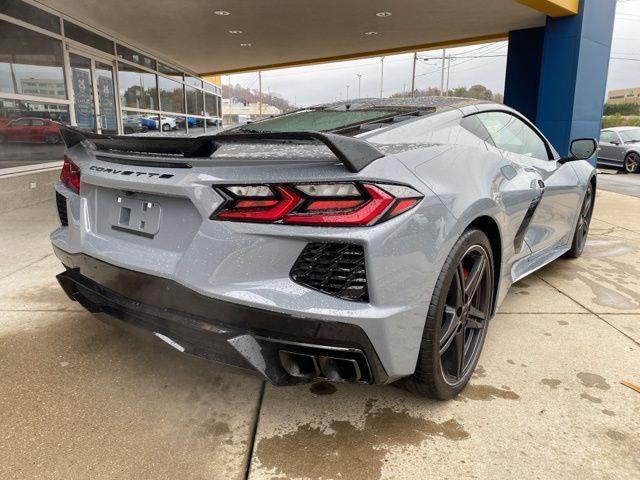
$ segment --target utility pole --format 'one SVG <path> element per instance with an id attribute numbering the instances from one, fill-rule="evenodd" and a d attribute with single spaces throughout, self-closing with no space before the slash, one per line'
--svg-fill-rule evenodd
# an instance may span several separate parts
<path id="1" fill-rule="evenodd" d="M 349 101 L 349 91 L 350 85 L 346 85 L 346 100 Z"/>
<path id="2" fill-rule="evenodd" d="M 380 93 L 380 98 L 383 98 L 383 91 L 384 71 L 384 56 L 382 56 L 381 59 L 381 74 Z"/>
<path id="3" fill-rule="evenodd" d="M 358 98 L 361 98 L 361 80 L 362 76 L 361 74 L 357 74 L 358 80 Z"/>
<path id="4" fill-rule="evenodd" d="M 450 69 L 450 65 L 452 58 L 450 55 L 448 58 L 447 65 L 446 84 L 446 92 L 445 96 L 448 96 L 449 90 L 449 85 Z"/>
<path id="5" fill-rule="evenodd" d="M 263 107 L 263 99 L 262 84 L 262 80 L 261 71 L 259 71 L 259 113 L 260 117 L 262 117 Z"/>
<path id="6" fill-rule="evenodd" d="M 414 97 L 415 93 L 415 86 L 416 70 L 417 56 L 417 52 L 414 52 L 413 59 L 412 73 L 411 90 L 411 97 Z"/>
<path id="7" fill-rule="evenodd" d="M 403 96 L 406 92 L 406 90 L 407 84 L 405 83 L 402 84 L 403 88 Z"/>
<path id="8" fill-rule="evenodd" d="M 445 63 L 446 49 L 443 49 L 442 54 L 442 59 L 441 80 L 441 86 L 440 91 L 441 95 L 444 95 L 444 91 L 445 85 L 444 86 L 445 80 Z"/>

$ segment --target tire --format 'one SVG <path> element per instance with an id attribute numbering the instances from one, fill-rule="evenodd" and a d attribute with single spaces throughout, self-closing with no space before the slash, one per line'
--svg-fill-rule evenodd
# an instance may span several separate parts
<path id="1" fill-rule="evenodd" d="M 169 124 L 165 123 L 166 124 L 162 124 L 162 130 L 163 132 L 167 132 L 171 130 L 171 126 Z"/>
<path id="2" fill-rule="evenodd" d="M 419 395 L 439 400 L 453 399 L 467 384 L 475 368 L 483 346 L 489 321 L 491 317 L 494 298 L 494 266 L 491 245 L 486 235 L 478 229 L 472 228 L 465 231 L 452 248 L 439 276 L 434 289 L 428 311 L 416 368 L 413 375 L 401 381 L 404 388 Z M 469 288 L 479 271 L 479 280 L 474 294 L 465 297 L 460 286 L 461 281 L 465 289 Z M 457 352 L 467 352 L 468 348 L 468 352 L 459 363 Z M 482 257 L 483 269 L 474 262 L 479 262 Z M 465 305 L 455 309 L 454 305 Z M 458 298 L 457 291 L 463 296 Z"/>
<path id="3" fill-rule="evenodd" d="M 627 154 L 623 162 L 623 168 L 625 172 L 630 174 L 639 172 L 640 166 L 640 155 L 634 152 L 630 152 L 632 153 Z"/>
<path id="4" fill-rule="evenodd" d="M 0 144 L 3 144 L 7 142 L 7 139 L 5 135 L 4 134 L 0 134 Z"/>
<path id="5" fill-rule="evenodd" d="M 134 132 L 133 128 L 129 127 L 124 127 L 124 134 L 133 134 Z"/>
<path id="6" fill-rule="evenodd" d="M 590 181 L 582 203 L 579 215 L 570 250 L 566 252 L 564 256 L 568 258 L 579 258 L 583 252 L 585 247 L 592 214 L 594 205 L 595 191 Z"/>

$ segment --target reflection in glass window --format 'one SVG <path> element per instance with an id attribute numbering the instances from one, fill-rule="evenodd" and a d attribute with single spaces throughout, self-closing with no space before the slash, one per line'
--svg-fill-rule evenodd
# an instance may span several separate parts
<path id="1" fill-rule="evenodd" d="M 139 109 L 158 110 L 157 97 L 156 75 L 126 64 L 118 62 L 118 71 L 119 89 L 122 107 Z"/>
<path id="2" fill-rule="evenodd" d="M 117 51 L 118 57 L 129 61 L 137 64 L 144 67 L 155 70 L 156 68 L 156 61 L 150 57 L 147 56 L 122 45 L 118 44 L 117 47 Z"/>
<path id="3" fill-rule="evenodd" d="M 32 102 L 2 99 L 0 97 L 0 125 L 4 124 L 11 120 L 24 117 L 48 119 L 68 125 L 70 121 L 68 106 L 61 104 L 51 104 L 43 102 Z"/>
<path id="4" fill-rule="evenodd" d="M 158 71 L 164 75 L 174 80 L 179 81 L 183 81 L 183 76 L 182 72 L 174 68 L 169 66 L 162 63 L 158 63 Z"/>
<path id="5" fill-rule="evenodd" d="M 172 112 L 184 113 L 184 93 L 182 84 L 158 75 L 158 83 L 160 95 L 160 101 L 161 109 L 165 111 Z"/>
<path id="6" fill-rule="evenodd" d="M 150 130 L 149 129 L 144 114 L 135 112 L 122 111 L 122 125 L 124 134 L 135 134 L 144 133 Z"/>
<path id="7" fill-rule="evenodd" d="M 65 20 L 64 23 L 65 37 L 66 37 L 81 43 L 110 54 L 114 54 L 114 43 L 110 40 L 84 28 Z"/>
<path id="8" fill-rule="evenodd" d="M 198 88 L 202 88 L 204 82 L 200 79 L 192 76 L 186 75 L 185 76 L 185 81 L 188 85 L 193 86 Z"/>
<path id="9" fill-rule="evenodd" d="M 503 112 L 486 112 L 478 114 L 478 116 L 490 134 L 496 147 L 506 151 L 526 156 L 544 160 L 549 160 L 549 155 L 545 143 L 538 134 L 522 121 L 513 115 Z"/>
<path id="10" fill-rule="evenodd" d="M 218 97 L 209 93 L 205 93 L 205 109 L 206 115 L 211 116 L 219 116 L 218 109 L 218 104 L 217 99 Z"/>
<path id="11" fill-rule="evenodd" d="M 22 20 L 28 23 L 50 31 L 56 33 L 61 33 L 59 17 L 31 5 L 20 0 L 2 0 L 0 3 L 0 13 Z"/>
<path id="12" fill-rule="evenodd" d="M 79 129 L 95 130 L 95 115 L 91 68 L 90 59 L 76 54 L 69 54 L 70 63 L 74 96 L 74 105 L 77 125 Z"/>
<path id="13" fill-rule="evenodd" d="M 203 96 L 202 91 L 196 89 L 192 87 L 186 86 L 187 109 L 187 113 L 195 115 L 203 115 Z"/>
<path id="14" fill-rule="evenodd" d="M 67 98 L 63 69 L 63 54 L 61 42 L 42 34 L 0 20 L 0 92 L 57 98 Z"/>

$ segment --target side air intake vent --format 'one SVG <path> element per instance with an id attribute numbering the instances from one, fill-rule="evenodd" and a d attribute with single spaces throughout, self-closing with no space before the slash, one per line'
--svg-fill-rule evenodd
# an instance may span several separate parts
<path id="1" fill-rule="evenodd" d="M 56 191 L 56 202 L 57 210 L 60 222 L 62 226 L 68 226 L 67 206 L 67 202 L 65 197 Z"/>
<path id="2" fill-rule="evenodd" d="M 290 273 L 291 278 L 297 283 L 343 299 L 364 302 L 369 300 L 366 275 L 364 251 L 363 247 L 359 245 L 331 243 L 309 243 L 304 249 L 296 261 Z"/>

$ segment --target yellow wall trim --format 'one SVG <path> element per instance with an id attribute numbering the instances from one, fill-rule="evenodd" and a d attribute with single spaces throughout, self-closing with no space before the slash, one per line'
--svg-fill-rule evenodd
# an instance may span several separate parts
<path id="1" fill-rule="evenodd" d="M 221 79 L 220 75 L 211 75 L 209 76 L 202 76 L 203 79 L 218 86 L 222 86 Z"/>
<path id="2" fill-rule="evenodd" d="M 515 0 L 518 2 L 552 17 L 557 17 L 578 14 L 579 0 Z"/>
<path id="3" fill-rule="evenodd" d="M 201 73 L 201 77 L 216 75 L 223 75 L 235 73 L 250 72 L 273 69 L 325 63 L 396 54 L 410 52 L 469 45 L 499 41 L 508 39 L 508 33 L 500 33 L 475 37 L 437 42 L 428 44 L 412 45 L 408 46 L 375 51 L 361 52 L 336 56 L 302 60 L 273 64 L 250 66 L 236 69 L 216 71 Z"/>

